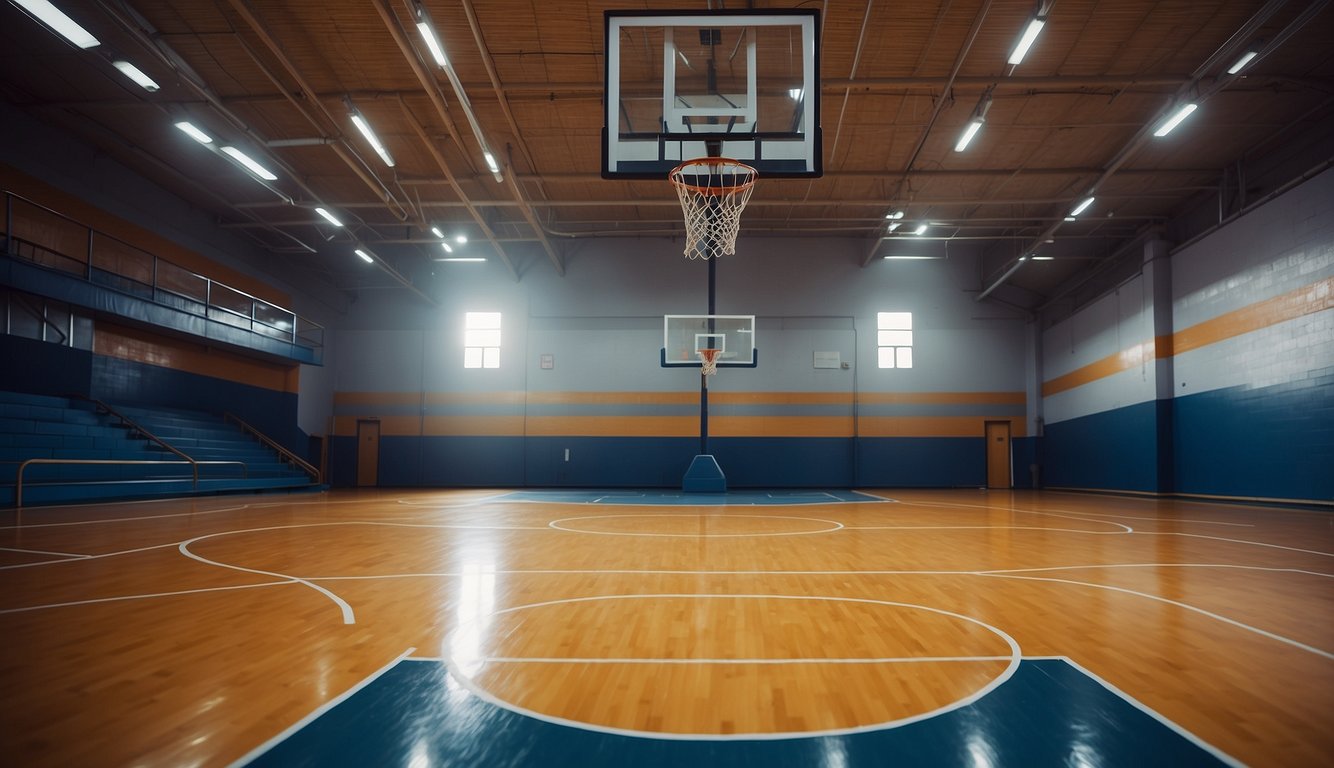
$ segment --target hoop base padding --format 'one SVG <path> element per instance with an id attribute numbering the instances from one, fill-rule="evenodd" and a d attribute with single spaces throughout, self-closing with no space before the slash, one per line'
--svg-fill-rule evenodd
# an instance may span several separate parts
<path id="1" fill-rule="evenodd" d="M 701 454 L 694 457 L 683 479 L 682 490 L 687 493 L 724 493 L 728 490 L 725 476 L 714 456 L 706 454 Z"/>

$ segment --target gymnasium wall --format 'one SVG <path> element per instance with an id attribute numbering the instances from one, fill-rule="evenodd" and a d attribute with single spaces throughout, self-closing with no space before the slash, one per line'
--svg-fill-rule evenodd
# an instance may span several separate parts
<path id="1" fill-rule="evenodd" d="M 1043 334 L 1046 485 L 1247 497 L 1334 500 L 1334 365 L 1334 192 L 1334 172 L 1327 171 L 1214 232 L 1172 252 L 1170 263 L 1171 333 L 1154 334 L 1150 268 Z M 1171 393 L 1155 392 L 1154 366 L 1166 363 Z"/>
<path id="2" fill-rule="evenodd" d="M 676 486 L 699 446 L 699 378 L 697 370 L 660 368 L 664 314 L 707 313 L 707 264 L 684 259 L 680 243 L 663 240 L 595 240 L 570 247 L 564 278 L 545 263 L 522 264 L 523 279 L 515 282 L 499 263 L 446 266 L 437 309 L 363 295 L 338 332 L 330 470 L 336 485 L 355 482 L 357 420 L 380 421 L 380 485 Z M 717 314 L 756 314 L 757 369 L 723 368 L 710 384 L 710 447 L 735 487 L 976 486 L 985 483 L 984 421 L 1010 421 L 1015 436 L 1024 434 L 1023 325 L 1015 313 L 974 302 L 978 279 L 974 254 L 953 251 L 940 261 L 876 261 L 862 269 L 865 241 L 751 238 L 718 262 Z M 503 312 L 501 369 L 463 369 L 463 323 L 465 311 Z M 915 367 L 883 371 L 876 366 L 876 312 L 913 312 Z M 837 352 L 847 369 L 814 368 L 816 352 Z"/>

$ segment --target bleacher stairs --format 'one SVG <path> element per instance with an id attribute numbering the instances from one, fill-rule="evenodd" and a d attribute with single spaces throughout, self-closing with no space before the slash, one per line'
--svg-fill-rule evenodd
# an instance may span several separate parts
<path id="1" fill-rule="evenodd" d="M 239 492 L 319 489 L 317 482 L 299 468 L 284 461 L 278 453 L 219 416 L 187 410 L 112 405 L 115 410 L 196 461 L 244 462 L 244 470 L 237 464 L 200 464 L 198 487 L 194 485 L 189 464 L 32 464 L 24 471 L 22 497 L 23 506 Z M 17 470 L 27 459 L 127 460 L 181 462 L 181 458 L 128 427 L 90 401 L 0 391 L 0 508 L 15 506 Z"/>

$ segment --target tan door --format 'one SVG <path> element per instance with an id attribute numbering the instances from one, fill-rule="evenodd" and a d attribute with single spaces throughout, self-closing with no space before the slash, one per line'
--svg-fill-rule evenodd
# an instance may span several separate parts
<path id="1" fill-rule="evenodd" d="M 378 482 L 378 468 L 380 433 L 380 423 L 376 421 L 357 421 L 357 431 L 358 437 L 357 460 L 357 486 L 375 486 Z"/>
<path id="2" fill-rule="evenodd" d="M 1003 421 L 987 421 L 985 426 L 987 465 L 987 487 L 995 489 L 1011 489 L 1010 423 Z"/>

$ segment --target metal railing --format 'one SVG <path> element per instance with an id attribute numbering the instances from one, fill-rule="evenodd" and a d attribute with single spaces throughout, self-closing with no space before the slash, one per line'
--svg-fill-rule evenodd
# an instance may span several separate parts
<path id="1" fill-rule="evenodd" d="M 232 413 L 228 412 L 224 414 L 224 418 L 237 424 L 246 432 L 255 437 L 263 444 L 278 452 L 281 457 L 298 467 L 311 476 L 317 484 L 322 482 L 322 475 L 319 469 L 302 459 L 296 454 L 259 431 Z"/>
<path id="2" fill-rule="evenodd" d="M 150 460 L 82 459 L 62 459 L 34 458 L 23 461 L 17 469 L 15 491 L 15 507 L 22 507 L 22 501 L 24 482 L 24 473 L 28 466 L 35 464 L 98 465 L 191 465 L 195 473 L 192 483 L 192 489 L 197 490 L 198 486 L 197 466 L 201 465 L 241 463 L 232 461 L 210 461 Z M 88 481 L 92 482 L 106 482 L 129 483 L 141 482 L 145 480 L 134 480 L 125 479 L 113 481 Z"/>
<path id="3" fill-rule="evenodd" d="M 323 351 L 324 327 L 288 310 L 178 265 L 130 243 L 100 231 L 59 212 L 6 190 L 3 241 L 4 253 L 45 268 L 81 278 L 89 282 L 202 317 L 311 350 Z"/>

